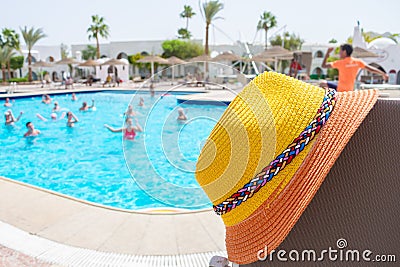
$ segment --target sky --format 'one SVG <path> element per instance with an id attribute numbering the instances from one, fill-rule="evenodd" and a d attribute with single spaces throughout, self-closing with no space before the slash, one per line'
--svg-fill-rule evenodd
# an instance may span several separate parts
<path id="1" fill-rule="evenodd" d="M 110 37 L 106 39 L 100 39 L 101 44 L 113 41 L 158 40 L 176 39 L 178 28 L 185 28 L 185 20 L 178 15 L 183 11 L 183 5 L 191 5 L 196 14 L 189 22 L 189 29 L 195 39 L 205 39 L 205 22 L 200 11 L 200 3 L 205 0 L 97 0 L 70 0 L 66 1 L 42 0 L 15 0 L 3 2 L 0 20 L 0 28 L 11 28 L 17 30 L 24 26 L 42 28 L 47 37 L 39 41 L 37 45 L 84 44 L 95 43 L 88 40 L 88 35 L 86 31 L 91 22 L 91 15 L 97 14 L 103 17 L 110 28 Z M 400 33 L 400 21 L 399 16 L 400 0 L 337 0 L 333 1 L 309 0 L 271 0 L 267 1 L 257 0 L 219 0 L 224 4 L 224 8 L 218 15 L 223 18 L 214 21 L 215 26 L 210 28 L 210 44 L 232 44 L 238 40 L 251 43 L 264 43 L 264 32 L 257 32 L 256 27 L 261 15 L 264 11 L 268 11 L 277 17 L 278 26 L 270 30 L 268 35 L 272 36 L 281 33 L 285 30 L 298 35 L 307 43 L 326 43 L 333 38 L 343 44 L 353 33 L 353 29 L 358 20 L 362 28 L 367 31 Z"/>

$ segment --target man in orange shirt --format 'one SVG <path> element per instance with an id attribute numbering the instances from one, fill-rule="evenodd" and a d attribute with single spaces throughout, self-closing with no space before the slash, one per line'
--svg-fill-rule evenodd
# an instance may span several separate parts
<path id="1" fill-rule="evenodd" d="M 371 72 L 379 74 L 384 77 L 385 82 L 388 78 L 388 75 L 384 72 L 378 69 L 368 65 L 362 60 L 351 57 L 353 50 L 352 46 L 348 44 L 344 44 L 340 46 L 340 60 L 328 63 L 326 61 L 333 49 L 333 47 L 328 48 L 327 52 L 323 61 L 322 66 L 324 68 L 334 68 L 338 69 L 339 73 L 339 80 L 336 88 L 334 83 L 330 82 L 327 83 L 327 86 L 335 89 L 339 92 L 349 91 L 353 91 L 354 87 L 355 80 L 359 70 L 364 68 Z"/>

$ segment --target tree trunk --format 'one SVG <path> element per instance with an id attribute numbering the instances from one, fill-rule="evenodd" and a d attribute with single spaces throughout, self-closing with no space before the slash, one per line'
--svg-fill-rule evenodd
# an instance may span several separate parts
<path id="1" fill-rule="evenodd" d="M 9 59 L 7 63 L 7 67 L 8 71 L 7 69 L 8 73 L 8 79 L 12 78 L 11 77 L 10 62 L 10 61 Z"/>
<path id="2" fill-rule="evenodd" d="M 96 49 L 96 56 L 98 60 L 100 57 L 100 50 L 98 37 L 96 34 L 96 47 L 97 51 Z"/>
<path id="3" fill-rule="evenodd" d="M 31 82 L 32 82 L 33 78 L 32 80 L 32 73 L 31 64 L 32 60 L 31 51 L 29 48 L 28 53 L 28 81 Z"/>
<path id="4" fill-rule="evenodd" d="M 209 24 L 206 24 L 206 30 L 205 45 L 205 54 L 208 55 L 209 53 Z"/>
<path id="5" fill-rule="evenodd" d="M 267 35 L 268 29 L 265 29 L 265 49 L 269 48 L 268 47 L 268 40 Z"/>
<path id="6" fill-rule="evenodd" d="M 4 65 L 2 65 L 2 69 L 3 83 L 7 82 L 6 81 L 6 70 Z"/>
<path id="7" fill-rule="evenodd" d="M 188 30 L 188 28 L 189 18 L 187 16 L 186 21 L 186 30 Z"/>

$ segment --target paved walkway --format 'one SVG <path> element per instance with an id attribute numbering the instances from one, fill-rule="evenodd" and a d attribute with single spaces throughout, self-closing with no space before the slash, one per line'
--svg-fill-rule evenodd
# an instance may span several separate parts
<path id="1" fill-rule="evenodd" d="M 19 252 L 3 246 L 0 246 L 0 266 L 5 267 L 33 267 L 31 266 L 40 267 L 46 267 L 55 266 L 48 263 L 42 261 L 35 258 Z"/>
<path id="2" fill-rule="evenodd" d="M 0 221 L 4 222 L 33 235 L 74 247 L 90 249 L 98 251 L 132 255 L 156 255 L 160 256 L 173 255 L 184 255 L 198 253 L 225 251 L 224 236 L 224 227 L 222 221 L 210 210 L 193 212 L 168 214 L 142 213 L 121 210 L 95 205 L 17 182 L 1 177 L 0 182 L 0 194 L 3 198 L 0 202 Z M 0 244 L 3 244 L 4 238 L 0 236 Z"/>

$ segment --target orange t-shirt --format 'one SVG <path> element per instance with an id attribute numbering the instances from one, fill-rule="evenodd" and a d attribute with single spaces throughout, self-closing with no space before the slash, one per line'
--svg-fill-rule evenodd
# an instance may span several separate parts
<path id="1" fill-rule="evenodd" d="M 354 83 L 359 70 L 360 69 L 365 67 L 365 63 L 361 60 L 350 57 L 346 57 L 346 58 L 332 62 L 332 67 L 338 69 L 339 75 L 339 79 L 337 89 L 338 92 L 351 91 L 353 91 L 354 87 Z"/>

